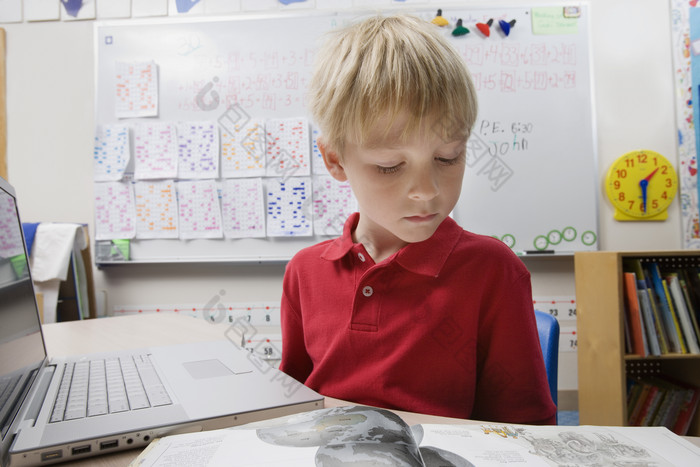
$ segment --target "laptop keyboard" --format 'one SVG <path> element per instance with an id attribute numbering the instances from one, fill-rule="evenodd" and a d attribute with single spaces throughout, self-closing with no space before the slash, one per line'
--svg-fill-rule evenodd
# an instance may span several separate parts
<path id="1" fill-rule="evenodd" d="M 69 420 L 172 404 L 172 400 L 160 380 L 150 360 L 150 355 L 142 355 L 67 363 L 65 369 L 51 416 L 50 422 Z"/>

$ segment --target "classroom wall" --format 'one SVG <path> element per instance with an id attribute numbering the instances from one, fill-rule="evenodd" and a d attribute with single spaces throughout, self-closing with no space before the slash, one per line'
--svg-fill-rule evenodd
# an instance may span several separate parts
<path id="1" fill-rule="evenodd" d="M 6 24 L 7 50 L 8 174 L 18 193 L 21 213 L 25 221 L 48 221 L 88 223 L 93 236 L 92 163 L 94 92 L 93 21 L 55 22 Z M 597 130 L 598 166 L 601 180 L 609 164 L 622 153 L 639 148 L 653 149 L 676 161 L 674 98 L 672 75 L 669 2 L 656 0 L 591 0 L 594 101 Z M 284 265 L 190 264 L 117 266 L 94 271 L 100 313 L 104 313 L 119 305 L 204 304 L 223 290 L 227 301 L 278 301 L 280 296 Z M 659 223 L 620 223 L 612 220 L 612 209 L 599 186 L 599 245 L 604 250 L 632 249 L 636 250 L 681 249 L 680 203 L 674 202 L 667 221 Z M 534 296 L 574 296 L 573 257 L 527 258 L 526 263 L 532 274 Z M 560 369 L 560 390 L 576 389 L 576 353 L 562 354 Z M 467 5 L 477 2 L 396 2 L 385 0 L 371 3 L 396 7 Z M 562 166 L 541 168 L 556 177 L 568 170 Z M 308 6 L 314 9 L 316 1 L 308 0 Z M 514 0 L 513 4 L 533 4 Z"/>

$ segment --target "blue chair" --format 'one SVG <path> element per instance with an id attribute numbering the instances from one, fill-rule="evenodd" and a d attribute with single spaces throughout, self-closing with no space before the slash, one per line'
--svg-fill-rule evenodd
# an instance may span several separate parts
<path id="1" fill-rule="evenodd" d="M 546 369 L 551 396 L 556 406 L 557 403 L 558 379 L 558 358 L 559 338 L 560 330 L 558 322 L 554 316 L 539 310 L 535 310 L 536 319 L 540 344 Z"/>

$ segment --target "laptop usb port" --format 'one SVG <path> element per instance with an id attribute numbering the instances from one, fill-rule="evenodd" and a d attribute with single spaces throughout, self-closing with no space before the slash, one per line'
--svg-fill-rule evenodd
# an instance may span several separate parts
<path id="1" fill-rule="evenodd" d="M 73 447 L 71 451 L 72 455 L 77 455 L 91 452 L 91 445 L 83 445 L 81 446 Z"/>
<path id="2" fill-rule="evenodd" d="M 49 461 L 61 458 L 62 456 L 62 450 L 56 450 L 54 451 L 50 451 L 41 453 L 41 460 L 42 462 Z"/>
<path id="3" fill-rule="evenodd" d="M 102 450 L 114 448 L 118 447 L 118 440 L 111 440 L 109 441 L 105 441 L 100 443 L 100 450 Z"/>

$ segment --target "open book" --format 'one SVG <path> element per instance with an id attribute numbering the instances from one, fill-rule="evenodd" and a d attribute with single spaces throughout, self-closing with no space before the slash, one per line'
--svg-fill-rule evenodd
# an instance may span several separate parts
<path id="1" fill-rule="evenodd" d="M 622 427 L 509 425 L 489 423 L 446 425 L 430 424 L 407 426 L 398 415 L 386 410 L 360 406 L 322 409 L 227 429 L 171 436 L 155 440 L 131 465 L 140 467 L 181 465 L 198 466 L 385 466 L 500 466 L 511 463 L 521 466 L 541 466 L 564 465 L 569 466 L 612 465 L 660 466 L 700 465 L 700 447 L 662 427 Z"/>

